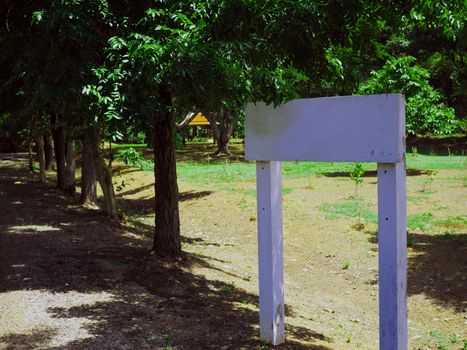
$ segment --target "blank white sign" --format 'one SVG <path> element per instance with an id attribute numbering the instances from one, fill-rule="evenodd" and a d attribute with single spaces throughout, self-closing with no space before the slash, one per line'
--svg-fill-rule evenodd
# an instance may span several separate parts
<path id="1" fill-rule="evenodd" d="M 360 162 L 395 163 L 403 161 L 405 150 L 405 116 L 404 97 L 400 94 L 385 94 L 381 95 L 330 97 L 293 100 L 276 107 L 264 103 L 248 104 L 246 110 L 246 146 L 245 155 L 247 160 L 272 161 L 324 161 L 337 162 L 341 161 Z"/>

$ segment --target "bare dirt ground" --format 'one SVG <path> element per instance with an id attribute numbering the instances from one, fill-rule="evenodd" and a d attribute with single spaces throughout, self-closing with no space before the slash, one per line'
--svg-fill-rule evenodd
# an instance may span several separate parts
<path id="1" fill-rule="evenodd" d="M 123 168 L 116 176 L 116 185 L 126 180 L 127 186 L 118 193 L 125 218 L 121 223 L 112 222 L 97 211 L 76 206 L 76 200 L 64 198 L 52 185 L 37 184 L 21 160 L 0 161 L 0 349 L 269 349 L 258 342 L 257 251 L 254 183 L 245 182 L 217 184 L 180 180 L 183 247 L 187 257 L 182 262 L 163 262 L 150 255 L 153 193 L 151 174 Z M 354 190 L 352 182 L 342 174 L 327 174 L 318 177 L 284 180 L 284 230 L 287 342 L 275 349 L 378 349 L 378 305 L 376 224 L 367 222 L 363 231 L 352 229 L 355 219 L 342 216 L 334 217 L 321 209 L 323 204 L 344 203 Z M 446 222 L 442 233 L 437 226 L 409 231 L 409 325 L 410 349 L 465 349 L 467 312 L 467 237 L 464 224 Z M 409 215 L 431 213 L 438 218 L 465 216 L 465 171 L 444 170 L 439 172 L 427 191 L 427 174 L 419 173 L 408 178 Z M 374 211 L 376 207 L 376 178 L 368 175 L 360 192 L 365 205 Z"/>

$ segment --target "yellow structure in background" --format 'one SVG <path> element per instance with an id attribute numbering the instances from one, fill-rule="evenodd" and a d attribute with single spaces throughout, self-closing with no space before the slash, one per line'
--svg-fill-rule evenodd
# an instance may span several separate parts
<path id="1" fill-rule="evenodd" d="M 210 126 L 210 124 L 206 117 L 201 113 L 198 113 L 192 120 L 188 125 L 191 126 Z"/>

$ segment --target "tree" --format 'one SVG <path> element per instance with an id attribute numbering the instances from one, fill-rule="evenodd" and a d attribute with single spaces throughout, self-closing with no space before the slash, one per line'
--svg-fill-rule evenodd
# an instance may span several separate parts
<path id="1" fill-rule="evenodd" d="M 217 150 L 216 155 L 223 155 L 221 154 L 229 155 L 228 144 L 237 124 L 238 119 L 241 112 L 237 111 L 230 112 L 226 110 L 220 110 L 220 111 L 208 113 L 206 116 L 209 121 L 213 133 L 214 139 L 217 145 Z"/>
<path id="2" fill-rule="evenodd" d="M 38 4 L 33 1 L 14 2 L 10 0 L 2 4 L 0 19 L 8 28 L 0 28 L 1 64 L 8 69 L 0 72 L 2 112 L 21 119 L 21 125 L 28 125 L 33 115 L 48 116 L 54 136 L 59 187 L 69 193 L 73 193 L 74 160 L 72 143 L 81 141 L 84 160 L 82 202 L 95 202 L 96 179 L 103 189 L 106 211 L 116 218 L 117 212 L 110 171 L 103 161 L 99 141 L 102 136 L 116 137 L 131 124 L 152 134 L 154 153 L 156 182 L 154 250 L 162 255 L 177 256 L 181 255 L 174 135 L 177 115 L 182 116 L 188 111 L 201 111 L 213 121 L 219 151 L 228 152 L 227 141 L 246 103 L 260 100 L 276 104 L 292 98 L 355 93 L 361 81 L 366 81 L 372 70 L 377 71 L 392 57 L 398 58 L 391 50 L 397 47 L 395 38 L 403 38 L 403 28 L 415 4 L 400 0 L 392 0 L 384 3 L 369 0 L 347 1 L 332 0 L 304 1 L 275 0 L 269 1 L 242 0 L 238 1 L 118 1 L 52 0 Z M 402 62 L 407 71 L 419 80 L 425 101 L 436 102 L 439 96 L 424 83 L 429 78 L 421 70 L 411 71 L 412 63 Z M 435 13 L 440 9 L 431 2 L 428 11 Z M 464 58 L 455 58 L 457 63 L 462 63 Z"/>
<path id="3" fill-rule="evenodd" d="M 117 24 L 107 1 L 66 0 L 37 3 L 28 1 L 17 3 L 8 0 L 5 22 L 7 28 L 0 33 L 4 39 L 0 43 L 7 54 L 2 57 L 2 62 L 10 69 L 0 92 L 0 98 L 7 100 L 12 97 L 13 102 L 6 105 L 13 114 L 21 116 L 26 120 L 33 115 L 48 115 L 54 142 L 58 187 L 67 194 L 75 195 L 75 141 L 81 138 L 84 152 L 83 189 L 81 199 L 82 203 L 93 203 L 96 199 L 96 183 L 98 173 L 101 185 L 108 187 L 103 190 L 106 211 L 112 216 L 117 217 L 113 187 L 108 171 L 100 166 L 101 156 L 99 150 L 99 139 L 93 139 L 100 136 L 103 122 L 102 116 L 98 116 L 97 123 L 92 113 L 94 110 L 87 105 L 82 93 L 83 86 L 93 80 L 94 75 L 92 69 L 99 66 L 105 59 L 104 47 Z M 50 159 L 50 143 L 45 142 L 44 158 Z M 97 167 L 91 160 L 98 163 Z M 45 134 L 47 140 L 51 139 Z"/>
<path id="4" fill-rule="evenodd" d="M 406 57 L 390 58 L 388 61 L 380 70 L 372 72 L 371 78 L 365 83 L 360 86 L 359 92 L 363 94 L 394 93 L 403 93 L 406 97 L 406 110 L 407 114 L 406 123 L 406 129 L 409 134 L 425 133 L 446 134 L 454 131 L 457 127 L 457 122 L 453 109 L 445 105 L 441 101 L 441 94 L 434 90 L 429 83 L 430 74 L 427 70 L 419 66 L 413 64 L 416 60 L 414 57 L 408 56 Z"/>
<path id="5" fill-rule="evenodd" d="M 240 110 L 249 96 L 258 96 L 262 94 L 261 84 L 271 87 L 279 73 L 284 77 L 283 70 L 298 80 L 304 78 L 291 68 L 283 66 L 278 58 L 269 53 L 271 58 L 270 66 L 254 67 L 248 60 L 247 51 L 255 50 L 251 44 L 238 42 L 238 38 L 224 38 L 219 34 L 213 35 L 228 8 L 228 2 L 211 3 L 199 1 L 200 2 L 168 2 L 157 8 L 147 9 L 141 19 L 134 19 L 134 25 L 128 30 L 128 34 L 110 39 L 109 67 L 119 68 L 123 72 L 121 91 L 125 94 L 128 111 L 128 118 L 143 119 L 152 124 L 155 171 L 156 180 L 155 185 L 155 236 L 153 249 L 161 255 L 172 256 L 179 256 L 181 252 L 175 154 L 175 140 L 174 136 L 176 115 L 188 110 L 201 110 L 207 114 L 229 109 L 233 106 Z M 286 95 L 287 90 L 268 97 L 270 101 L 278 101 L 276 97 Z M 265 45 L 255 38 L 257 49 Z M 252 89 L 252 80 L 257 82 L 254 93 Z M 273 90 L 280 86 L 276 85 Z"/>
<path id="6" fill-rule="evenodd" d="M 443 101 L 455 109 L 458 116 L 467 116 L 467 32 L 467 7 L 465 2 L 459 1 L 442 2 L 438 1 L 424 1 L 414 5 L 410 12 L 404 19 L 406 23 L 405 29 L 398 37 L 391 49 L 396 50 L 403 54 L 416 57 L 418 64 L 430 71 L 430 84 L 442 94 Z"/>
<path id="7" fill-rule="evenodd" d="M 466 37 L 467 7 L 460 1 L 443 2 L 435 1 L 424 1 L 422 2 L 407 2 L 407 9 L 400 14 L 400 25 L 388 29 L 385 34 L 386 40 L 379 39 L 378 59 L 374 64 L 369 66 L 374 72 L 369 82 L 365 83 L 365 87 L 360 88 L 360 92 L 400 92 L 404 91 L 409 94 L 408 117 L 411 124 L 407 125 L 409 132 L 449 133 L 462 128 L 462 123 L 454 120 L 453 111 L 440 103 L 444 103 L 453 108 L 458 116 L 466 115 L 467 88 L 466 84 L 467 78 L 466 60 L 467 54 Z M 386 84 L 386 88 L 373 90 L 367 84 L 374 84 L 379 75 L 382 84 Z M 383 81 L 385 75 L 390 75 L 390 79 L 397 80 L 389 83 Z M 418 97 L 414 97 L 414 89 L 418 88 Z M 408 80 L 413 79 L 413 84 Z"/>

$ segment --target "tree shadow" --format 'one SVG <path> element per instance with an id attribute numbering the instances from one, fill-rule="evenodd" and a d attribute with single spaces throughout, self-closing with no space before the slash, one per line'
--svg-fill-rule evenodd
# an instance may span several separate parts
<path id="1" fill-rule="evenodd" d="M 210 195 L 215 192 L 213 191 L 194 191 L 193 190 L 189 191 L 181 192 L 179 195 L 179 201 L 183 202 L 184 201 L 189 201 L 194 200 L 205 197 Z"/>
<path id="2" fill-rule="evenodd" d="M 119 197 L 133 195 L 139 193 L 148 189 L 154 188 L 154 183 L 150 183 L 152 184 L 149 184 L 142 186 L 129 190 L 125 191 L 122 191 L 116 196 Z"/>
<path id="3" fill-rule="evenodd" d="M 418 234 L 409 234 L 409 241 L 415 254 L 411 255 L 408 260 L 408 295 L 424 294 L 433 299 L 438 303 L 444 306 L 454 307 L 457 311 L 465 310 L 467 306 L 467 283 L 466 279 L 467 273 L 467 234 L 440 235 Z"/>
<path id="4" fill-rule="evenodd" d="M 408 232 L 408 243 L 410 248 L 410 252 L 408 258 L 408 295 L 414 295 L 423 294 L 434 300 L 437 303 L 445 307 L 451 307 L 460 312 L 466 309 L 467 305 L 466 293 L 467 287 L 467 282 L 465 276 L 467 276 L 467 234 L 459 234 L 437 235 L 415 232 Z M 367 232 L 369 242 L 377 244 L 377 232 Z M 370 284 L 377 284 L 377 281 L 371 281 Z"/>
<path id="5" fill-rule="evenodd" d="M 126 192 L 127 193 L 120 193 L 118 196 L 118 202 L 119 206 L 126 214 L 131 215 L 146 215 L 154 211 L 154 196 L 153 194 L 146 198 L 140 199 L 126 198 L 122 198 L 121 195 L 134 194 L 144 190 L 144 189 L 154 186 L 152 185 L 148 186 L 143 186 L 140 188 Z M 201 198 L 211 195 L 215 191 L 187 191 L 179 193 L 179 202 L 190 201 L 195 200 Z"/>
<path id="6" fill-rule="evenodd" d="M 177 151 L 177 161 L 188 161 L 200 163 L 213 163 L 220 162 L 225 163 L 226 159 L 230 162 L 245 162 L 244 153 L 244 145 L 241 143 L 230 143 L 229 146 L 230 155 L 224 155 L 218 156 L 214 155 L 217 150 L 217 146 L 212 143 L 207 142 L 205 143 L 188 143 L 185 148 Z"/>
<path id="7" fill-rule="evenodd" d="M 457 154 L 464 154 L 467 149 L 467 136 L 463 135 L 465 136 L 459 137 L 453 136 L 449 137 L 435 138 L 427 136 L 425 137 L 407 137 L 407 150 L 416 150 L 417 153 L 430 155 L 445 156 Z"/>
<path id="8" fill-rule="evenodd" d="M 45 311 L 49 317 L 65 321 L 85 319 L 89 321 L 80 326 L 90 337 L 69 339 L 56 346 L 58 328 L 42 333 L 29 332 L 4 334 L 0 339 L 8 349 L 16 349 L 18 343 L 24 344 L 24 349 L 130 349 L 159 348 L 190 349 L 218 349 L 225 346 L 230 349 L 259 349 L 257 296 L 247 292 L 234 284 L 204 277 L 193 272 L 193 268 L 197 265 L 207 269 L 216 269 L 206 256 L 191 254 L 182 261 L 172 262 L 158 259 L 150 254 L 151 240 L 108 219 L 98 211 L 82 209 L 71 200 L 63 197 L 52 187 L 32 182 L 25 171 L 3 167 L 0 176 L 0 207 L 4 208 L 4 215 L 0 216 L 0 293 L 22 291 L 52 295 L 58 299 L 69 292 L 91 295 L 105 293 L 112 296 L 106 300 L 70 306 L 63 305 L 48 307 Z M 325 345 L 330 341 L 324 335 L 302 327 L 287 327 L 288 342 L 274 349 L 331 349 Z M 287 305 L 286 314 L 293 315 L 293 310 Z M 233 275 L 233 281 L 240 277 Z"/>
<path id="9" fill-rule="evenodd" d="M 0 347 L 5 350 L 37 349 L 46 347 L 47 345 L 58 332 L 48 328 L 44 329 L 36 329 L 38 328 L 32 330 L 29 334 L 23 334 L 11 333 L 7 335 L 0 337 Z"/>
<path id="10" fill-rule="evenodd" d="M 350 172 L 338 171 L 336 172 L 326 172 L 322 173 L 323 176 L 328 177 L 334 178 L 335 177 L 346 177 L 350 178 Z M 425 170 L 411 169 L 407 169 L 406 171 L 406 175 L 409 176 L 416 176 L 427 175 L 429 172 Z M 375 170 L 367 170 L 363 176 L 361 177 L 367 177 L 365 178 L 373 177 L 377 177 L 377 171 Z"/>

